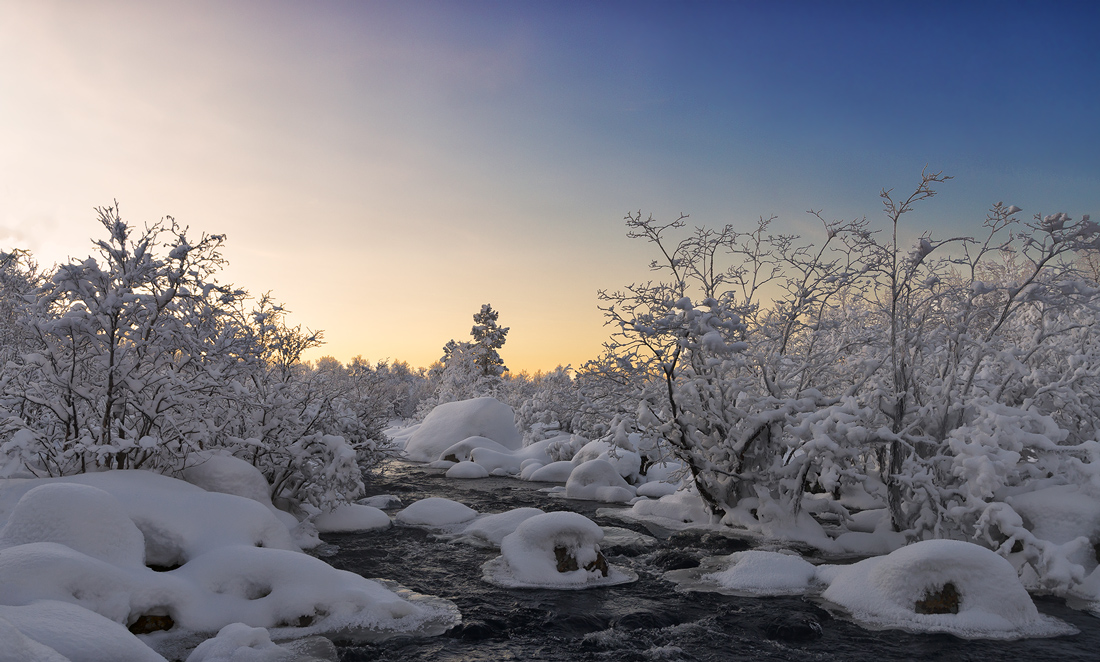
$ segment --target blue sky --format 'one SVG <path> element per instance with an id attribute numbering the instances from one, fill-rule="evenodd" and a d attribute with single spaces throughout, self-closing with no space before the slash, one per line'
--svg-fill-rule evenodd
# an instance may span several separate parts
<path id="1" fill-rule="evenodd" d="M 813 233 L 804 211 L 814 207 L 830 218 L 880 217 L 880 188 L 911 189 L 925 166 L 956 176 L 912 218 L 914 236 L 927 229 L 953 234 L 979 225 L 989 204 L 1002 199 L 1032 212 L 1100 213 L 1099 123 L 1100 63 L 1095 43 L 1100 13 L 1095 3 L 707 2 L 23 2 L 0 0 L 0 247 L 29 247 L 46 263 L 87 255 L 96 228 L 92 208 L 118 198 L 125 218 L 137 224 L 169 214 L 196 230 L 227 233 L 228 279 L 256 293 L 272 290 L 307 326 L 324 329 L 329 342 L 319 353 L 431 363 L 449 338 L 464 338 L 481 303 L 490 302 L 513 329 L 502 355 L 512 368 L 542 369 L 595 357 L 605 336 L 594 292 L 647 277 L 648 251 L 626 240 L 621 219 L 630 210 L 665 218 L 685 211 L 698 224 L 751 226 L 758 216 L 779 215 L 779 230 Z"/>

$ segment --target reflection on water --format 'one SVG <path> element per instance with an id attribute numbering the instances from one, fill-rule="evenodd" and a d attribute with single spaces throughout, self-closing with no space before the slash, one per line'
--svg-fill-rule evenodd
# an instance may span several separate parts
<path id="1" fill-rule="evenodd" d="M 497 551 L 448 542 L 420 529 L 396 528 L 376 533 L 328 534 L 322 537 L 339 549 L 325 561 L 364 576 L 392 579 L 416 591 L 451 599 L 462 611 L 463 623 L 440 637 L 364 643 L 336 642 L 344 661 L 606 660 L 611 661 L 679 660 L 818 660 L 887 662 L 917 659 L 958 660 L 1092 661 L 1100 658 L 1100 619 L 1067 608 L 1058 600 L 1036 599 L 1040 610 L 1076 625 L 1082 634 L 1066 637 L 1008 642 L 966 641 L 947 635 L 920 635 L 897 631 L 869 631 L 834 617 L 811 601 L 796 597 L 750 598 L 708 593 L 679 594 L 661 576 L 665 571 L 696 566 L 701 558 L 746 549 L 746 542 L 718 535 L 683 532 L 647 545 L 632 543 L 604 546 L 610 562 L 632 569 L 641 576 L 636 583 L 581 591 L 559 591 L 499 588 L 482 581 L 481 564 L 497 555 Z M 554 498 L 538 492 L 539 485 L 504 478 L 464 481 L 445 479 L 440 472 L 400 464 L 370 486 L 372 493 L 398 495 L 406 505 L 427 496 L 443 496 L 466 504 L 486 514 L 527 506 L 581 512 L 604 526 L 625 526 L 620 522 L 594 515 L 600 504 Z"/>

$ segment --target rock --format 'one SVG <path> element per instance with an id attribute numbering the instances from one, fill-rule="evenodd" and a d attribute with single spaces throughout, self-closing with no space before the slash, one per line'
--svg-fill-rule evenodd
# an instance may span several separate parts
<path id="1" fill-rule="evenodd" d="M 579 566 L 575 557 L 571 554 L 567 548 L 557 545 L 554 549 L 555 556 L 557 563 L 557 571 L 564 573 L 578 570 Z M 587 571 L 598 570 L 605 578 L 609 573 L 609 568 L 605 557 L 602 552 L 597 551 L 597 558 L 583 567 Z"/>
<path id="2" fill-rule="evenodd" d="M 157 631 L 170 630 L 175 624 L 173 619 L 168 614 L 142 614 L 128 627 L 129 631 L 135 635 L 146 634 Z"/>
<path id="3" fill-rule="evenodd" d="M 940 590 L 926 592 L 923 599 L 916 601 L 914 608 L 917 614 L 959 614 L 959 595 L 954 583 L 948 582 Z"/>

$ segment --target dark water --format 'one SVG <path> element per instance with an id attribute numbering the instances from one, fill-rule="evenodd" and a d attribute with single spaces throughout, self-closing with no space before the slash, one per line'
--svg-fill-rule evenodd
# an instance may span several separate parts
<path id="1" fill-rule="evenodd" d="M 835 617 L 811 601 L 796 597 L 747 598 L 708 593 L 679 593 L 660 576 L 668 570 L 697 565 L 699 558 L 746 549 L 743 542 L 712 534 L 680 533 L 644 549 L 633 547 L 605 549 L 611 563 L 632 569 L 640 575 L 636 583 L 578 591 L 559 591 L 499 588 L 481 580 L 481 565 L 499 552 L 448 542 L 420 529 L 396 528 L 376 533 L 324 535 L 324 540 L 340 549 L 325 561 L 367 577 L 388 577 L 416 591 L 445 597 L 459 605 L 464 622 L 440 638 L 398 639 L 369 644 L 336 642 L 344 662 L 373 661 L 587 660 L 598 661 L 692 660 L 821 660 L 850 662 L 856 660 L 1058 660 L 1100 660 L 1100 620 L 1050 599 L 1036 599 L 1039 610 L 1073 624 L 1082 632 L 1075 636 L 1007 642 L 969 641 L 946 635 L 920 635 L 897 631 L 869 631 Z M 525 506 L 580 512 L 604 525 L 633 528 L 594 514 L 599 504 L 554 498 L 536 491 L 539 485 L 500 477 L 476 481 L 444 479 L 437 471 L 400 465 L 371 485 L 371 494 L 397 494 L 406 505 L 426 496 L 441 496 L 460 501 L 486 514 Z"/>

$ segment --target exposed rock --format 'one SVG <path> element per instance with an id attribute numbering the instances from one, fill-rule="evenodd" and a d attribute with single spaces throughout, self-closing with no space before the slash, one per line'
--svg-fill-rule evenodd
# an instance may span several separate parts
<path id="1" fill-rule="evenodd" d="M 579 569 L 578 563 L 575 557 L 569 553 L 568 549 L 562 546 L 557 546 L 554 549 L 558 572 L 571 572 Z M 597 551 L 597 558 L 583 567 L 587 571 L 598 570 L 605 578 L 609 573 L 609 568 L 605 557 L 602 552 Z"/>
<path id="2" fill-rule="evenodd" d="M 923 599 L 916 601 L 914 608 L 917 614 L 957 614 L 959 610 L 959 595 L 954 583 L 948 582 L 940 590 L 926 592 Z"/>
<path id="3" fill-rule="evenodd" d="M 129 631 L 135 635 L 146 634 L 157 631 L 170 630 L 174 625 L 174 620 L 168 614 L 142 614 L 128 627 Z"/>

